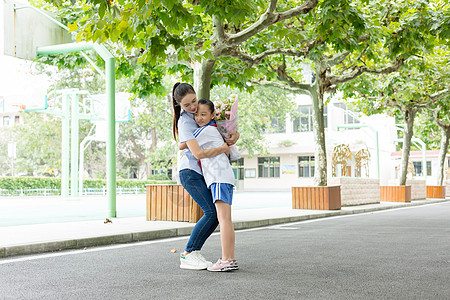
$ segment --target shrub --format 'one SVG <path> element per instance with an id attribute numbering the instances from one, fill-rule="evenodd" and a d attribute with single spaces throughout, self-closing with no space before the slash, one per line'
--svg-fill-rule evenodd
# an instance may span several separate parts
<path id="1" fill-rule="evenodd" d="M 61 178 L 39 177 L 0 177 L 0 189 L 9 190 L 11 191 L 23 189 L 61 189 Z M 147 180 L 123 179 L 117 179 L 116 184 L 118 188 L 122 187 L 122 188 L 145 187 L 146 184 L 174 184 L 175 182 L 168 180 L 165 175 L 154 175 L 151 179 Z M 85 179 L 83 186 L 85 188 L 101 188 L 106 187 L 106 180 L 102 179 Z"/>

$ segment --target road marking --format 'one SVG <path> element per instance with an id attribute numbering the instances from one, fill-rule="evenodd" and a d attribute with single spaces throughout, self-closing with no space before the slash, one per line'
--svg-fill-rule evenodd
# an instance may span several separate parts
<path id="1" fill-rule="evenodd" d="M 0 265 L 18 262 L 30 261 L 34 260 L 58 257 L 70 255 L 74 255 L 95 252 L 119 249 L 124 248 L 171 242 L 177 241 L 190 238 L 188 236 L 182 236 L 180 237 L 176 237 L 158 240 L 137 242 L 128 244 L 121 244 L 102 246 L 86 249 L 65 250 L 62 252 L 58 252 L 45 254 L 29 255 L 16 258 L 12 258 L 0 259 Z M 391 212 L 406 209 L 412 209 L 446 203 L 448 202 L 439 202 L 437 203 L 433 203 L 408 207 L 402 207 L 389 209 L 370 212 L 344 215 L 327 217 L 320 218 L 289 223 L 247 229 L 237 230 L 236 233 L 238 233 L 254 231 L 270 229 L 299 229 L 290 226 L 323 221 L 334 220 L 334 219 L 350 217 L 365 215 Z M 216 232 L 211 235 L 214 236 L 221 234 Z"/>

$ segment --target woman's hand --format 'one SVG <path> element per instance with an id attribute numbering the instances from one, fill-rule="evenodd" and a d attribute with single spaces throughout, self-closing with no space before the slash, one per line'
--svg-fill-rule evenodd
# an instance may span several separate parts
<path id="1" fill-rule="evenodd" d="M 240 136 L 239 132 L 235 132 L 233 133 L 229 133 L 230 137 L 231 138 L 225 138 L 225 140 L 228 146 L 231 146 L 235 144 L 239 138 Z"/>
<path id="2" fill-rule="evenodd" d="M 230 154 L 230 149 L 227 143 L 225 143 L 220 147 L 223 147 L 225 150 L 224 154 L 225 153 L 228 157 Z"/>

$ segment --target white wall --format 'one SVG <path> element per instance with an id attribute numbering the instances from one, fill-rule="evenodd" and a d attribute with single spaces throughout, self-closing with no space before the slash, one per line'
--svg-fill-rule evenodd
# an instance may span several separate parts
<path id="1" fill-rule="evenodd" d="M 285 133 L 269 134 L 266 135 L 266 140 L 269 146 L 270 156 L 280 156 L 280 168 L 284 165 L 295 165 L 295 174 L 280 174 L 280 178 L 244 178 L 244 190 L 268 190 L 285 189 L 287 190 L 296 185 L 303 186 L 313 185 L 313 178 L 302 178 L 298 177 L 298 156 L 314 156 L 315 145 L 313 132 L 292 132 L 292 120 L 287 116 Z M 333 104 L 339 101 L 339 97 L 336 101 L 332 99 L 328 105 L 328 126 L 325 130 L 327 153 L 328 175 L 330 178 L 332 173 L 331 162 L 331 154 L 334 147 L 340 144 L 349 144 L 353 153 L 356 153 L 359 149 L 367 147 L 371 155 L 369 163 L 369 178 L 376 179 L 378 178 L 376 133 L 368 127 L 358 129 L 348 130 L 341 129 L 338 131 L 338 126 L 344 124 L 344 111 Z M 396 137 L 394 118 L 383 115 L 360 116 L 361 122 L 370 126 L 378 132 L 378 141 L 381 183 L 387 183 L 395 174 L 392 170 L 392 164 L 391 153 L 396 150 L 394 141 Z M 242 155 L 244 158 L 244 168 L 255 168 L 258 172 L 257 159 L 257 155 L 250 159 L 248 158 L 247 153 L 243 150 Z M 296 101 L 298 105 L 311 105 L 311 99 L 307 96 L 297 96 Z M 281 141 L 289 140 L 295 143 L 292 147 L 283 147 L 279 145 Z M 351 175 L 354 176 L 354 168 Z"/>

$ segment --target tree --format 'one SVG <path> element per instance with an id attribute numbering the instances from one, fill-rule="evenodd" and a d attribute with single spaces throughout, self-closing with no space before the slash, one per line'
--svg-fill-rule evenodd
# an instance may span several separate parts
<path id="1" fill-rule="evenodd" d="M 446 156 L 448 152 L 449 147 L 450 133 L 450 120 L 449 116 L 450 112 L 450 98 L 447 91 L 447 96 L 442 98 L 442 102 L 434 112 L 434 117 L 436 122 L 441 130 L 441 139 L 439 157 L 439 174 L 437 180 L 437 185 L 443 185 L 443 181 L 445 176 L 444 174 L 445 170 Z"/>
<path id="2" fill-rule="evenodd" d="M 441 137 L 439 159 L 439 174 L 437 180 L 437 185 L 443 185 L 445 167 L 446 155 L 448 151 L 450 135 L 450 74 L 449 69 L 450 58 L 450 49 L 446 46 L 442 47 L 435 48 L 435 55 L 428 58 L 433 63 L 431 71 L 433 75 L 428 78 L 434 84 L 433 89 L 429 92 L 434 92 L 430 97 L 430 103 L 427 108 L 432 114 L 435 123 L 437 124 L 441 131 Z"/>
<path id="3" fill-rule="evenodd" d="M 327 164 L 324 125 L 324 97 L 326 93 L 331 94 L 339 87 L 350 83 L 364 73 L 375 74 L 388 74 L 399 69 L 408 58 L 430 46 L 421 34 L 424 29 L 422 22 L 428 21 L 425 2 L 413 3 L 409 1 L 394 4 L 386 1 L 351 1 L 325 1 L 319 3 L 315 10 L 303 18 L 274 26 L 272 31 L 257 36 L 249 48 L 237 58 L 250 67 L 256 66 L 259 78 L 255 83 L 279 86 L 296 93 L 309 95 L 313 102 L 313 125 L 316 144 L 316 168 L 314 181 L 316 185 L 322 186 L 327 184 Z M 310 64 L 313 69 L 313 81 L 306 81 L 300 64 Z M 273 40 L 270 33 L 284 33 L 285 39 Z M 266 57 L 265 61 L 260 65 L 260 57 Z"/>
<path id="4" fill-rule="evenodd" d="M 401 116 L 405 126 L 403 132 L 402 158 L 401 173 L 399 184 L 405 186 L 410 152 L 411 148 L 411 141 L 414 134 L 414 121 L 418 112 L 427 109 L 434 109 L 436 113 L 434 122 L 439 119 L 439 110 L 443 108 L 444 112 L 446 108 L 445 102 L 440 99 L 448 93 L 448 89 L 442 83 L 448 75 L 448 69 L 447 64 L 435 59 L 441 58 L 442 52 L 435 48 L 436 53 L 427 53 L 427 56 L 410 58 L 398 72 L 379 77 L 365 76 L 361 77 L 359 81 L 353 83 L 348 87 L 346 97 L 362 97 L 353 103 L 366 114 L 371 114 L 384 112 L 390 108 L 394 108 Z"/>
<path id="5" fill-rule="evenodd" d="M 23 124 L 16 124 L 11 128 L 14 139 L 17 144 L 17 158 L 15 161 L 15 173 L 26 172 L 27 175 L 33 176 L 34 174 L 41 175 L 45 173 L 50 174 L 54 176 L 59 174 L 61 165 L 60 155 L 61 153 L 61 123 L 60 119 L 56 117 L 35 112 L 23 112 L 22 115 L 24 122 Z"/>

